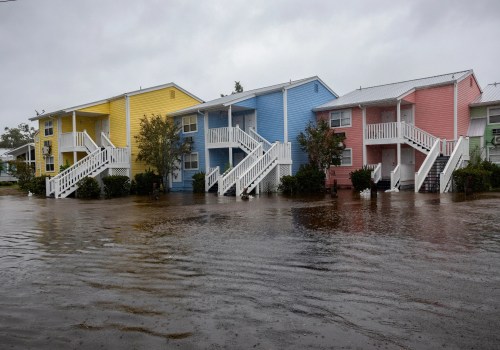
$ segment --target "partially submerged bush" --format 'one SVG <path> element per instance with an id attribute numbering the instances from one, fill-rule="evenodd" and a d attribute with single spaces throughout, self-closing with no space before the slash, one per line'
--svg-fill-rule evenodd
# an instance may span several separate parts
<path id="1" fill-rule="evenodd" d="M 458 169 L 453 172 L 454 189 L 460 192 L 464 192 L 468 188 L 475 192 L 479 192 L 488 191 L 491 186 L 490 177 L 493 172 L 476 168 L 468 167 Z"/>
<path id="2" fill-rule="evenodd" d="M 148 170 L 144 173 L 136 174 L 134 178 L 135 180 L 132 187 L 135 193 L 139 195 L 149 195 L 153 190 L 153 184 L 156 183 L 159 189 L 161 182 L 161 177 L 150 170 Z"/>
<path id="3" fill-rule="evenodd" d="M 86 177 L 82 179 L 77 183 L 78 188 L 76 192 L 76 196 L 77 198 L 88 199 L 95 199 L 100 197 L 100 194 L 101 190 L 98 182 L 94 178 L 88 177 Z"/>
<path id="4" fill-rule="evenodd" d="M 30 191 L 34 194 L 40 196 L 45 196 L 46 194 L 46 180 L 47 176 L 43 175 L 38 177 L 34 177 L 31 181 L 29 185 L 29 191 Z"/>
<path id="5" fill-rule="evenodd" d="M 283 176 L 281 179 L 281 183 L 278 188 L 278 189 L 284 193 L 290 194 L 295 193 L 318 193 L 324 190 L 325 172 L 311 165 L 302 165 L 297 172 L 295 176 Z"/>
<path id="6" fill-rule="evenodd" d="M 201 172 L 197 173 L 192 176 L 193 182 L 193 192 L 196 193 L 203 193 L 205 190 L 205 174 L 204 172 Z"/>
<path id="7" fill-rule="evenodd" d="M 10 170 L 13 176 L 15 176 L 18 180 L 18 184 L 20 189 L 25 191 L 29 191 L 30 189 L 31 182 L 34 178 L 34 172 L 32 168 L 29 164 L 22 160 L 17 160 L 9 162 L 10 166 Z"/>
<path id="8" fill-rule="evenodd" d="M 371 170 L 365 166 L 362 168 L 354 171 L 349 174 L 354 190 L 359 191 L 361 191 L 367 188 L 370 188 L 371 182 Z"/>
<path id="9" fill-rule="evenodd" d="M 296 177 L 287 175 L 288 176 L 285 176 L 281 177 L 281 182 L 279 186 L 278 185 L 278 190 L 279 190 L 286 194 L 292 194 L 297 192 L 298 190 L 298 185 Z"/>
<path id="10" fill-rule="evenodd" d="M 111 176 L 107 176 L 102 179 L 103 180 L 105 197 L 108 198 L 120 197 L 129 195 L 130 191 L 130 180 L 128 176 L 113 175 Z"/>

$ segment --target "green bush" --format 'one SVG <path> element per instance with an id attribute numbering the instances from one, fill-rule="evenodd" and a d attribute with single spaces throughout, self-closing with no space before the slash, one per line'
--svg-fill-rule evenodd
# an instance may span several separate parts
<path id="1" fill-rule="evenodd" d="M 60 165 L 59 170 L 59 172 L 62 172 L 70 167 L 71 167 L 71 165 L 67 159 L 64 165 Z"/>
<path id="2" fill-rule="evenodd" d="M 89 177 L 86 177 L 82 179 L 77 183 L 78 188 L 76 192 L 76 196 L 77 198 L 88 199 L 92 199 L 99 198 L 101 190 L 99 185 L 97 181 L 93 178 Z"/>
<path id="3" fill-rule="evenodd" d="M 31 181 L 29 185 L 29 189 L 33 194 L 41 196 L 45 196 L 46 194 L 46 180 L 47 176 L 43 175 L 38 177 L 34 177 Z"/>
<path id="4" fill-rule="evenodd" d="M 205 192 L 205 174 L 204 172 L 201 172 L 197 173 L 192 176 L 193 182 L 193 192 L 196 193 L 201 193 Z"/>
<path id="5" fill-rule="evenodd" d="M 496 189 L 500 188 L 500 167 L 496 164 L 489 161 L 484 161 L 480 163 L 479 168 L 483 170 L 489 171 L 491 172 L 490 181 L 491 187 Z"/>
<path id="6" fill-rule="evenodd" d="M 298 186 L 297 179 L 295 176 L 291 176 L 287 175 L 280 178 L 281 182 L 279 186 L 278 185 L 278 190 L 279 190 L 286 194 L 292 194 L 298 192 Z"/>
<path id="7" fill-rule="evenodd" d="M 455 190 L 460 192 L 464 192 L 467 184 L 471 188 L 473 192 L 480 192 L 487 191 L 491 188 L 490 178 L 492 173 L 493 172 L 477 168 L 469 167 L 459 169 L 455 170 L 452 175 L 454 183 Z"/>
<path id="8" fill-rule="evenodd" d="M 323 192 L 325 188 L 325 172 L 312 165 L 301 165 L 295 176 L 297 181 L 298 188 L 298 192 L 305 193 L 316 193 Z"/>
<path id="9" fill-rule="evenodd" d="M 136 174 L 134 178 L 135 180 L 132 186 L 133 193 L 140 195 L 148 195 L 152 192 L 153 188 L 153 183 L 156 183 L 159 189 L 161 182 L 161 177 L 150 170 L 148 170 L 144 173 Z"/>
<path id="10" fill-rule="evenodd" d="M 102 181 L 103 179 L 105 197 L 108 198 L 120 197 L 129 195 L 130 191 L 130 180 L 128 176 L 112 175 L 114 176 L 109 176 L 103 177 Z"/>
<path id="11" fill-rule="evenodd" d="M 371 182 L 371 170 L 365 166 L 362 168 L 354 171 L 349 174 L 354 190 L 359 191 L 361 191 L 367 188 L 370 188 Z"/>
<path id="12" fill-rule="evenodd" d="M 34 178 L 34 172 L 30 165 L 25 162 L 21 160 L 17 161 L 18 160 L 9 162 L 12 175 L 18 179 L 18 184 L 20 189 L 25 191 L 29 191 L 30 189 L 31 182 Z"/>

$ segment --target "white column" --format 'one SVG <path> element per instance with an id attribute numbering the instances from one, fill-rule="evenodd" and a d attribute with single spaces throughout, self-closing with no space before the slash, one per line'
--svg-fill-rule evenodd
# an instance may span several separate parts
<path id="1" fill-rule="evenodd" d="M 230 105 L 228 111 L 228 127 L 231 128 L 232 128 L 232 105 Z M 229 147 L 229 155 L 228 160 L 231 167 L 233 166 L 233 160 L 232 147 Z M 230 129 L 229 131 L 230 135 L 232 135 L 232 130 Z M 233 141 L 231 136 L 229 142 L 230 140 L 230 144 Z"/>
<path id="2" fill-rule="evenodd" d="M 129 177 L 133 176 L 132 175 L 132 163 L 131 140 L 131 131 L 130 110 L 130 100 L 128 95 L 126 95 L 125 98 L 125 102 L 126 124 L 126 147 L 128 148 L 129 158 Z"/>
<path id="3" fill-rule="evenodd" d="M 57 166 L 57 170 L 63 163 L 63 156 L 61 150 L 62 129 L 62 118 L 60 115 L 58 118 L 58 164 L 54 166 Z"/>
<path id="4" fill-rule="evenodd" d="M 397 138 L 398 136 L 397 147 L 397 164 L 398 166 L 401 162 L 401 140 L 402 136 L 401 129 L 401 100 L 398 100 L 397 105 L 397 127 L 398 133 Z"/>
<path id="5" fill-rule="evenodd" d="M 283 142 L 286 143 L 288 142 L 288 127 L 287 108 L 287 89 L 283 89 L 283 100 L 284 126 L 284 135 Z"/>
<path id="6" fill-rule="evenodd" d="M 205 173 L 208 174 L 209 172 L 210 166 L 209 151 L 207 146 L 208 134 L 208 112 L 205 112 L 204 115 L 204 135 L 205 139 L 204 142 L 205 162 Z"/>
<path id="7" fill-rule="evenodd" d="M 458 138 L 458 85 L 456 81 L 454 84 L 454 140 L 457 140 Z"/>
<path id="8" fill-rule="evenodd" d="M 362 107 L 362 128 L 363 132 L 362 143 L 362 153 L 363 165 L 366 165 L 367 163 L 367 157 L 366 138 L 366 107 Z"/>
<path id="9" fill-rule="evenodd" d="M 74 148 L 73 155 L 73 163 L 74 165 L 77 161 L 77 153 L 75 149 L 76 149 L 76 111 L 73 111 L 72 116 L 72 132 L 73 150 Z"/>

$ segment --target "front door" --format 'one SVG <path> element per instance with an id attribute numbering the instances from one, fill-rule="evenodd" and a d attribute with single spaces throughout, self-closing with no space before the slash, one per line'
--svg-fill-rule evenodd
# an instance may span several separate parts
<path id="1" fill-rule="evenodd" d="M 396 164 L 396 150 L 392 148 L 390 149 L 382 149 L 382 177 L 388 179 L 386 178 L 390 178 L 390 172 L 395 168 Z"/>
<path id="2" fill-rule="evenodd" d="M 411 108 L 407 109 L 402 109 L 401 112 L 401 121 L 404 121 L 405 123 L 413 125 L 414 123 L 413 113 L 413 109 Z"/>
<path id="3" fill-rule="evenodd" d="M 245 132 L 247 132 L 248 133 L 251 127 L 255 132 L 256 130 L 256 123 L 255 112 L 250 114 L 245 115 Z"/>
<path id="4" fill-rule="evenodd" d="M 236 116 L 233 116 L 232 121 L 232 126 L 234 127 L 238 126 L 240 129 L 244 130 L 244 116 L 240 115 Z"/>

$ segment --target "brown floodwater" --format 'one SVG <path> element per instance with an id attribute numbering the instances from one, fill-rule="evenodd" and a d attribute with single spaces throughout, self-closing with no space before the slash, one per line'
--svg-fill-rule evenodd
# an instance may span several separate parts
<path id="1" fill-rule="evenodd" d="M 0 196 L 0 349 L 378 349 L 499 349 L 500 343 L 500 193 L 466 199 L 454 195 L 418 194 L 410 192 L 382 193 L 375 199 L 363 199 L 349 191 L 341 191 L 337 200 L 328 196 L 308 197 L 263 196 L 244 201 L 231 197 L 171 193 L 156 201 L 140 197 L 87 201 L 71 199 L 49 199 L 10 195 Z"/>

